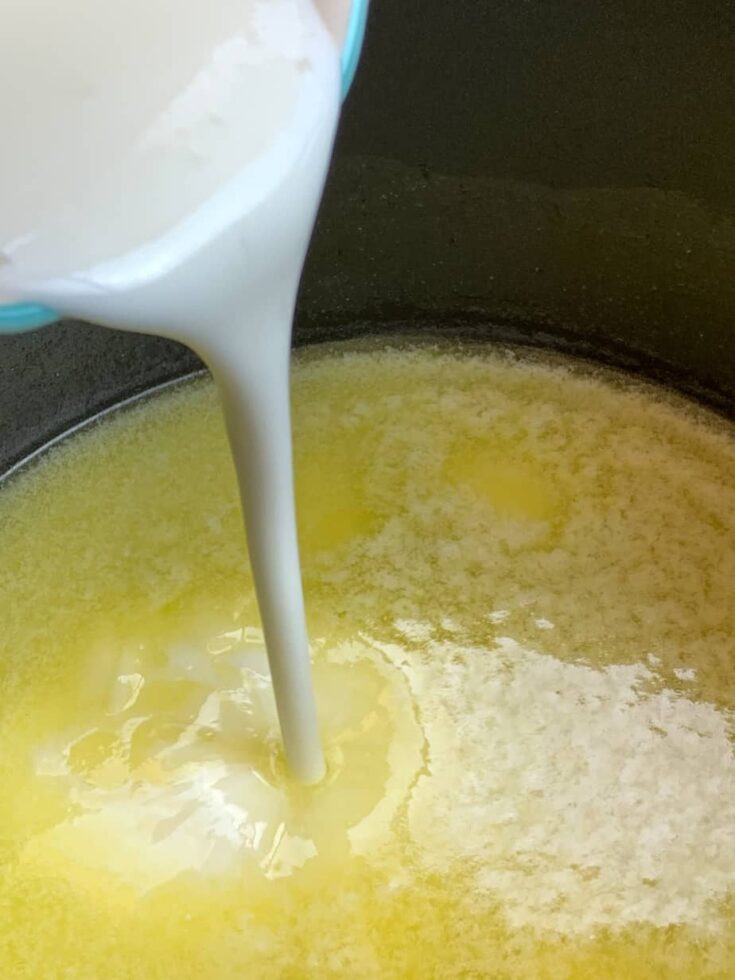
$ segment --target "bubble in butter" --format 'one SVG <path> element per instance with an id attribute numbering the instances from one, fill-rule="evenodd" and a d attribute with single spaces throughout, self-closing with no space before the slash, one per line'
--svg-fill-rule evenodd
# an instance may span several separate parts
<path id="1" fill-rule="evenodd" d="M 231 466 L 213 388 L 204 379 L 184 384 L 103 420 L 6 482 L 0 493 L 0 973 L 9 978 L 423 977 L 574 978 L 726 978 L 735 975 L 735 762 L 731 735 L 735 700 L 735 443 L 730 425 L 672 396 L 566 363 L 479 349 L 352 347 L 300 355 L 293 374 L 297 475 L 304 573 L 328 779 L 315 789 L 295 788 L 286 778 Z"/>

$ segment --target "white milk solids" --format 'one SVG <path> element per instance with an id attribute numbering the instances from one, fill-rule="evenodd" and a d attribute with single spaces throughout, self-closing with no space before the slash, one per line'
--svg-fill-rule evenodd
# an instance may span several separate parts
<path id="1" fill-rule="evenodd" d="M 2 0 L 0 114 L 5 135 L 0 173 L 0 294 L 40 301 L 55 309 L 109 325 L 158 333 L 186 342 L 206 360 L 219 384 L 239 475 L 249 543 L 287 754 L 294 774 L 307 782 L 324 774 L 311 687 L 293 503 L 288 381 L 291 323 L 297 287 L 330 156 L 339 107 L 339 51 L 334 37 L 344 31 L 349 4 L 331 1 L 322 5 L 329 28 L 310 0 L 212 0 L 182 4 L 179 0 L 130 0 L 109 2 Z"/>

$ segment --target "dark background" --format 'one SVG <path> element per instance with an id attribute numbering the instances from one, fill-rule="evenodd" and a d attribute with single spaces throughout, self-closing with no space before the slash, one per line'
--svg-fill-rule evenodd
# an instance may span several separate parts
<path id="1" fill-rule="evenodd" d="M 728 2 L 594 0 L 374 0 L 363 64 L 345 110 L 338 147 L 299 303 L 296 334 L 299 343 L 370 332 L 436 331 L 549 345 L 645 371 L 727 409 L 735 402 L 735 5 Z M 69 323 L 31 335 L 0 339 L 0 469 L 66 427 L 122 398 L 199 366 L 192 353 L 167 341 Z"/>

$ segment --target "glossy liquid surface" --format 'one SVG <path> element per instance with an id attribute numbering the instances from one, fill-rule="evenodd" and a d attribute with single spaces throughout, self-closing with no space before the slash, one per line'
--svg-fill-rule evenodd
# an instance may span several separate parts
<path id="1" fill-rule="evenodd" d="M 263 646 L 241 530 L 236 485 L 214 389 L 208 382 L 189 383 L 104 422 L 4 486 L 0 495 L 0 974 L 4 977 L 271 977 L 275 976 L 730 977 L 735 971 L 735 762 L 732 749 L 735 546 L 735 445 L 730 427 L 667 396 L 572 369 L 483 352 L 346 350 L 300 357 L 294 375 L 296 466 L 303 564 L 328 780 L 312 790 L 286 782 Z"/>

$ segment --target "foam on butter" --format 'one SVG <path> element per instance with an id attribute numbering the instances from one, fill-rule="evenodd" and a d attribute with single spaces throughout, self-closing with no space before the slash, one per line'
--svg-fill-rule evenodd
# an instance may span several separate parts
<path id="1" fill-rule="evenodd" d="M 559 364 L 484 352 L 347 349 L 303 355 L 294 372 L 297 477 L 304 571 L 328 780 L 319 788 L 296 788 L 286 780 L 262 640 L 241 535 L 235 485 L 213 388 L 192 383 L 103 424 L 4 487 L 0 496 L 1 667 L 0 781 L 14 790 L 0 801 L 0 970 L 6 976 L 50 977 L 63 967 L 87 976 L 270 976 L 305 971 L 327 976 L 495 975 L 513 977 L 727 977 L 735 971 L 735 760 L 732 752 L 735 547 L 735 445 L 729 425 L 670 396 Z"/>

